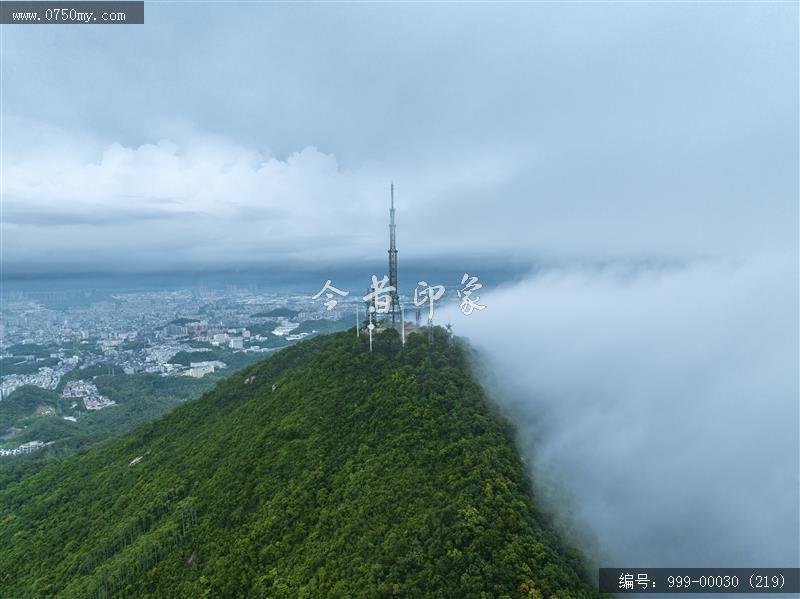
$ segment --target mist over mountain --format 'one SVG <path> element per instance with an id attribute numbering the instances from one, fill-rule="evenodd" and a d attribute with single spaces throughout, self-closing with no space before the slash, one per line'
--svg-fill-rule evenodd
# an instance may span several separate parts
<path id="1" fill-rule="evenodd" d="M 400 292 L 409 296 L 419 281 L 453 286 L 465 271 L 480 277 L 485 310 L 464 318 L 451 303 L 436 316 L 481 349 L 473 363 L 515 431 L 495 421 L 449 350 L 380 371 L 337 336 L 280 353 L 165 419 L 0 491 L 0 590 L 11 596 L 73 591 L 149 593 L 299 595 L 354 594 L 361 585 L 417 597 L 426 586 L 457 596 L 519 594 L 565 597 L 590 595 L 573 544 L 601 565 L 772 566 L 799 562 L 798 261 L 800 6 L 795 2 L 359 2 L 149 2 L 146 25 L 131 27 L 2 27 L 1 291 L 25 291 L 31 304 L 50 291 L 251 286 L 312 296 L 328 278 L 355 297 L 386 270 L 388 190 L 395 183 Z M 556 534 L 544 520 L 542 505 L 557 514 Z"/>
<path id="2" fill-rule="evenodd" d="M 485 382 L 519 429 L 517 442 L 539 481 L 549 488 L 551 505 L 558 505 L 563 527 L 602 565 L 655 564 L 662 566 L 796 566 L 800 559 L 800 450 L 798 439 L 798 272 L 796 255 L 784 252 L 737 262 L 710 261 L 669 268 L 549 269 L 522 282 L 484 294 L 485 310 L 467 317 L 451 312 L 454 330 L 469 337 L 483 352 Z"/>

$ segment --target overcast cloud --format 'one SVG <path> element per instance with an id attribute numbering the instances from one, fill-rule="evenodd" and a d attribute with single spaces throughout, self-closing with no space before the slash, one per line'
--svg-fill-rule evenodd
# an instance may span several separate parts
<path id="1" fill-rule="evenodd" d="M 409 4 L 149 4 L 145 27 L 3 27 L 3 245 L 6 269 L 64 264 L 144 270 L 186 265 L 352 260 L 384 250 L 388 182 L 397 183 L 401 258 L 429 258 L 460 253 L 534 259 L 678 259 L 735 256 L 793 246 L 797 236 L 797 6 L 790 4 L 417 5 Z"/>

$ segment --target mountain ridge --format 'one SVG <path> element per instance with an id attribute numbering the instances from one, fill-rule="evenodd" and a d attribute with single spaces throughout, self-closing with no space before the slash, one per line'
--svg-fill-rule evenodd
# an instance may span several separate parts
<path id="1" fill-rule="evenodd" d="M 231 376 L 205 395 L 128 434 L 46 468 L 0 491 L 0 596 L 257 596 L 261 597 L 416 596 L 465 597 L 596 597 L 584 576 L 580 556 L 563 545 L 532 497 L 532 487 L 513 445 L 513 429 L 493 412 L 481 387 L 469 376 L 469 348 L 438 328 L 432 345 L 421 335 L 410 335 L 404 348 L 393 330 L 377 336 L 372 355 L 353 329 L 301 342 Z"/>

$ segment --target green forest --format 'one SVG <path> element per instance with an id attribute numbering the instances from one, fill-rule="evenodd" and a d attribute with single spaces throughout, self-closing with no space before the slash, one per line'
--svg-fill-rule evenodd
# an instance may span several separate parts
<path id="1" fill-rule="evenodd" d="M 373 354 L 352 329 L 300 342 L 230 376 L 200 398 L 183 403 L 161 419 L 5 483 L 0 492 L 0 597 L 455 597 L 581 598 L 595 596 L 577 551 L 564 546 L 535 499 L 537 493 L 514 448 L 512 427 L 495 413 L 484 392 L 469 374 L 470 349 L 440 328 L 430 344 L 426 336 L 411 334 L 403 347 L 393 330 L 377 335 Z"/>
<path id="2" fill-rule="evenodd" d="M 0 488 L 9 482 L 84 448 L 131 430 L 140 423 L 155 419 L 170 411 L 181 402 L 196 398 L 212 388 L 222 375 L 210 375 L 201 379 L 186 377 L 164 377 L 152 373 L 118 374 L 104 374 L 114 370 L 111 365 L 97 365 L 84 369 L 75 369 L 65 375 L 55 392 L 29 385 L 19 387 L 0 403 L 0 431 L 6 431 L 0 440 L 0 447 L 15 447 L 23 443 L 38 440 L 47 444 L 44 448 L 27 455 L 0 459 Z M 59 394 L 68 380 L 92 379 L 100 393 L 114 400 L 116 405 L 102 410 L 87 411 L 80 400 L 72 398 L 61 398 Z M 77 422 L 62 419 L 65 415 L 77 416 Z"/>

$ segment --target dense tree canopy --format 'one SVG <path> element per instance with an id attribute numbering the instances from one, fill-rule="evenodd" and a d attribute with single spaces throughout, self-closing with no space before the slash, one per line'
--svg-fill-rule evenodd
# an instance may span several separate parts
<path id="1" fill-rule="evenodd" d="M 535 494 L 516 452 L 508 425 L 491 411 L 482 390 L 469 376 L 467 349 L 439 329 L 432 345 L 425 336 L 411 335 L 403 348 L 392 330 L 378 337 L 372 355 L 352 330 L 301 342 L 231 376 L 198 400 L 186 402 L 164 417 L 92 449 L 47 466 L 0 491 L 0 597 L 68 596 L 253 597 L 589 597 L 595 594 L 582 577 L 580 558 L 563 547 L 533 500 Z"/>

